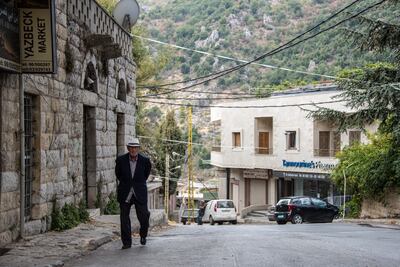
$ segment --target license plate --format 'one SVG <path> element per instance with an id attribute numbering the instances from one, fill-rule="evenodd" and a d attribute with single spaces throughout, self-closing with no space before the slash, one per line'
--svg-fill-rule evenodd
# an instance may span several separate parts
<path id="1" fill-rule="evenodd" d="M 229 212 L 229 210 L 222 210 L 222 212 Z"/>
<path id="2" fill-rule="evenodd" d="M 286 218 L 285 217 L 284 215 L 278 215 L 277 218 L 282 219 Z"/>

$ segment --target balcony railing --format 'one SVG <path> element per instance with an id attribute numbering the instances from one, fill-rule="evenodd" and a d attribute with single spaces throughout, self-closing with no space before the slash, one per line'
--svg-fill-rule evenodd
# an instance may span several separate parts
<path id="1" fill-rule="evenodd" d="M 328 149 L 314 149 L 314 156 L 323 157 L 335 157 L 338 152 L 341 150 L 339 149 L 332 149 L 334 150 Z"/>
<path id="2" fill-rule="evenodd" d="M 255 154 L 265 154 L 269 155 L 273 154 L 273 148 L 261 147 L 257 147 L 259 148 L 255 148 Z"/>

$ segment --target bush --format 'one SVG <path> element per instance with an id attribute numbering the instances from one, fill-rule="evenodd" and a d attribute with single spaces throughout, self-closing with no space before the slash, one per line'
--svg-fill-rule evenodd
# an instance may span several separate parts
<path id="1" fill-rule="evenodd" d="M 114 192 L 112 192 L 109 196 L 109 200 L 106 205 L 104 210 L 104 214 L 109 215 L 115 215 L 120 214 L 119 203 L 118 204 L 117 198 Z"/>
<path id="2" fill-rule="evenodd" d="M 81 201 L 78 207 L 79 217 L 81 222 L 87 222 L 89 219 L 89 214 L 87 210 L 86 211 L 86 206 L 84 202 L 82 201 Z"/>
<path id="3" fill-rule="evenodd" d="M 79 223 L 89 221 L 89 215 L 83 202 L 81 202 L 78 207 L 72 204 L 65 204 L 61 210 L 57 207 L 55 207 L 51 215 L 52 219 L 51 225 L 51 229 L 57 231 L 61 231 L 69 229 L 76 227 Z"/>
<path id="4" fill-rule="evenodd" d="M 356 196 L 352 196 L 354 197 L 348 202 L 346 202 L 346 212 L 345 217 L 350 218 L 359 218 L 359 217 L 361 213 L 361 198 Z M 341 208 L 341 212 L 343 212 L 343 205 Z"/>
<path id="5" fill-rule="evenodd" d="M 60 210 L 59 208 L 54 208 L 53 212 L 51 216 L 52 218 L 51 225 L 51 229 L 57 231 L 61 231 L 65 229 L 65 220 L 63 214 Z"/>

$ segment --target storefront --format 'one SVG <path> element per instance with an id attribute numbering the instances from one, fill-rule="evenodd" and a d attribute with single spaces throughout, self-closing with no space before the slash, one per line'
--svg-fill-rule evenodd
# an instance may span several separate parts
<path id="1" fill-rule="evenodd" d="M 316 173 L 294 172 L 278 171 L 274 171 L 273 174 L 278 180 L 277 185 L 277 195 L 278 199 L 282 197 L 295 195 L 300 196 L 302 195 L 323 198 L 326 198 L 332 195 L 332 186 L 329 179 L 329 174 L 323 173 Z"/>

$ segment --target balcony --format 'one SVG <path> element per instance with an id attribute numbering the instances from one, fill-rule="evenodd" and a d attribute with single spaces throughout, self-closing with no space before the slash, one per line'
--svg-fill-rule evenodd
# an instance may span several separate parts
<path id="1" fill-rule="evenodd" d="M 261 147 L 257 148 L 255 148 L 255 154 L 261 154 L 272 155 L 273 153 L 273 148 Z"/>
<path id="2" fill-rule="evenodd" d="M 254 141 L 255 147 L 255 154 L 266 155 L 271 155 L 273 152 L 273 133 L 273 118 L 271 117 L 257 117 L 259 118 L 255 118 L 255 133 L 254 137 L 255 137 Z"/>

